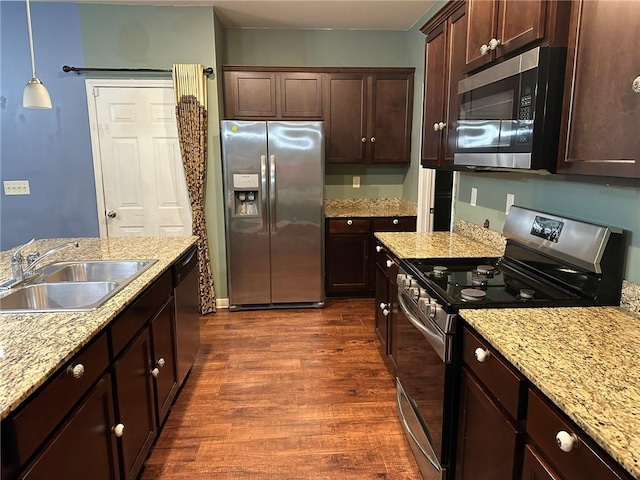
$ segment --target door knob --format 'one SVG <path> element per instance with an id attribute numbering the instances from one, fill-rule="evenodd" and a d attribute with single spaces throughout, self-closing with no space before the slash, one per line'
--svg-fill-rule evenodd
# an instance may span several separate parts
<path id="1" fill-rule="evenodd" d="M 118 214 L 114 211 L 112 210 L 108 212 L 107 213 L 107 217 L 111 218 L 115 218 L 117 215 Z"/>
<path id="2" fill-rule="evenodd" d="M 377 142 L 376 141 L 375 137 L 371 137 L 370 141 L 373 143 Z"/>
<path id="3" fill-rule="evenodd" d="M 366 143 L 366 141 L 367 141 L 365 137 L 362 137 L 361 140 L 362 143 Z"/>

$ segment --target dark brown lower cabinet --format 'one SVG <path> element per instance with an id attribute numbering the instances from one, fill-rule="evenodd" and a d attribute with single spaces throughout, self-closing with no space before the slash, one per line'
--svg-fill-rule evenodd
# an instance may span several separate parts
<path id="1" fill-rule="evenodd" d="M 174 319 L 175 309 L 175 300 L 173 295 L 165 304 L 157 315 L 151 322 L 151 329 L 153 350 L 151 375 L 154 379 L 156 404 L 157 424 L 162 425 L 167 415 L 178 390 L 177 375 L 177 366 L 175 356 L 175 323 Z"/>
<path id="2" fill-rule="evenodd" d="M 77 407 L 63 427 L 44 448 L 42 452 L 28 469 L 23 478 L 31 480 L 58 478 L 68 480 L 116 480 L 120 478 L 115 434 L 112 431 L 114 420 L 110 375 L 106 374 L 94 387 L 83 402 Z"/>
<path id="3" fill-rule="evenodd" d="M 537 452 L 534 447 L 528 444 L 525 448 L 523 467 L 522 480 L 561 480 L 560 478 L 547 463 Z"/>
<path id="4" fill-rule="evenodd" d="M 326 251 L 326 289 L 327 295 L 334 294 L 338 295 L 347 293 L 352 294 L 360 292 L 365 293 L 370 290 L 370 266 L 369 262 L 370 248 L 370 227 L 368 219 L 330 219 L 328 225 L 325 245 Z"/>
<path id="5" fill-rule="evenodd" d="M 151 344 L 148 326 L 146 327 L 137 338 L 115 363 L 113 369 L 116 390 L 117 422 L 125 427 L 120 440 L 124 478 L 129 479 L 136 478 L 150 450 L 156 435 L 156 418 L 154 392 L 152 383 Z"/>
<path id="6" fill-rule="evenodd" d="M 501 480 L 514 478 L 516 462 L 518 439 L 518 430 L 495 403 L 488 391 L 479 383 L 467 369 L 463 368 L 462 372 L 461 383 L 456 474 L 456 478 L 462 480 Z"/>
<path id="7" fill-rule="evenodd" d="M 389 279 L 383 268 L 379 264 L 376 267 L 376 280 L 375 303 L 376 307 L 375 314 L 375 331 L 381 343 L 382 349 L 385 354 L 387 354 L 388 336 L 390 307 L 389 302 Z"/>

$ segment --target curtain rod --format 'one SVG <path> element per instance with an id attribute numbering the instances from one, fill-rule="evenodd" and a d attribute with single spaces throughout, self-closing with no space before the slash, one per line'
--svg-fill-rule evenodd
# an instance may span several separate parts
<path id="1" fill-rule="evenodd" d="M 163 69 L 141 68 L 105 68 L 83 67 L 73 67 L 65 65 L 61 68 L 65 72 L 74 72 L 78 74 L 78 75 L 83 72 L 132 72 L 155 73 L 172 73 L 172 69 Z M 213 74 L 213 67 L 208 67 L 203 69 L 203 73 L 207 75 Z"/>

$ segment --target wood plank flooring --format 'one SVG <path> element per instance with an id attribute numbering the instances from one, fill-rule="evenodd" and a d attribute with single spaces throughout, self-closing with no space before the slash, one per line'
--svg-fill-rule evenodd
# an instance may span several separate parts
<path id="1" fill-rule="evenodd" d="M 417 467 L 396 415 L 394 381 L 379 352 L 379 343 L 374 332 L 374 299 L 340 299 L 328 301 L 324 309 L 279 310 L 244 312 L 223 311 L 201 318 L 201 347 L 191 374 L 174 406 L 141 475 L 142 480 L 164 479 L 420 479 Z"/>

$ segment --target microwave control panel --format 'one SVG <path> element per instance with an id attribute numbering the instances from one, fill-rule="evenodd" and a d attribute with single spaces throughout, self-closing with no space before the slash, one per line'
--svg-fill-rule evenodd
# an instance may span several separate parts
<path id="1" fill-rule="evenodd" d="M 531 143 L 533 120 L 533 114 L 532 110 L 533 96 L 529 94 L 521 96 L 518 112 L 516 141 L 518 145 L 530 145 Z"/>

